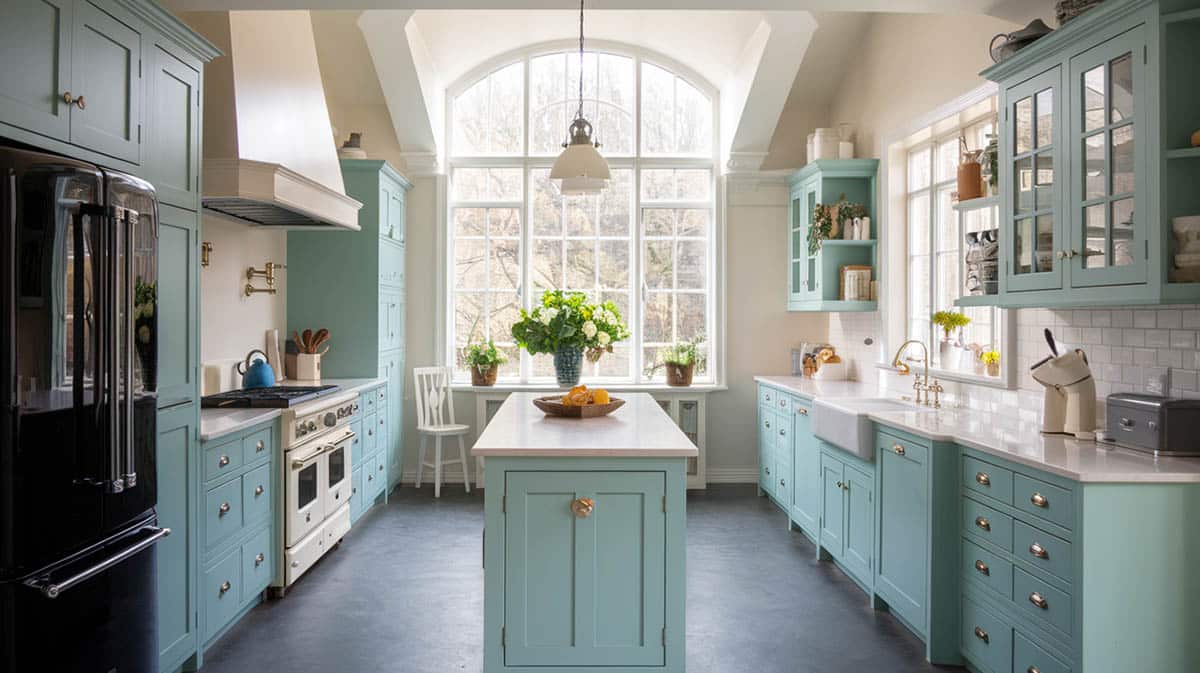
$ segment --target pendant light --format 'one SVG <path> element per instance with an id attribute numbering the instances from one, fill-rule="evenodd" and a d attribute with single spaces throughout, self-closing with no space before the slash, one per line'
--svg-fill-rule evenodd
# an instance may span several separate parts
<path id="1" fill-rule="evenodd" d="M 610 171 L 607 163 L 598 151 L 599 143 L 593 140 L 593 127 L 583 116 L 584 16 L 584 1 L 580 1 L 579 74 L 579 104 L 576 115 L 568 129 L 568 141 L 563 144 L 564 149 L 555 162 L 550 173 L 550 179 L 561 180 L 560 190 L 564 195 L 575 194 L 596 194 L 603 190 L 610 178 Z"/>

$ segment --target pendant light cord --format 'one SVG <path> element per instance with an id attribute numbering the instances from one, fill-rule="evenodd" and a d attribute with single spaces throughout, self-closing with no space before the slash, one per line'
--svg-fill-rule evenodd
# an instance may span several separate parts
<path id="1" fill-rule="evenodd" d="M 579 44 L 579 105 L 577 113 L 577 118 L 583 118 L 583 77 L 584 55 L 584 4 L 585 0 L 580 0 L 580 17 L 579 21 L 580 25 Z"/>

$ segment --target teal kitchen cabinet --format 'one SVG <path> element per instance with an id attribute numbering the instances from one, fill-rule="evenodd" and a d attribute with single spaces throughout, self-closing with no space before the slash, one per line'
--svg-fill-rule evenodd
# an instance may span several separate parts
<path id="1" fill-rule="evenodd" d="M 509 471 L 506 480 L 505 623 L 506 631 L 505 664 L 509 666 L 542 666 L 565 667 L 602 663 L 607 666 L 664 666 L 665 648 L 660 633 L 666 626 L 664 608 L 666 598 L 665 537 L 666 513 L 658 505 L 665 496 L 665 475 L 660 472 L 598 472 L 559 474 Z M 584 519 L 571 514 L 572 501 L 584 497 L 596 502 L 594 513 Z"/>
<path id="2" fill-rule="evenodd" d="M 842 298 L 841 275 L 843 266 L 854 265 L 870 267 L 877 275 L 876 182 L 878 159 L 825 160 L 812 161 L 789 178 L 790 191 L 786 249 L 788 257 L 788 311 L 875 311 L 877 302 L 869 300 L 846 301 Z M 833 205 L 843 197 L 849 202 L 865 205 L 872 222 L 870 240 L 844 240 L 839 237 L 823 242 L 816 254 L 810 254 L 807 240 L 816 205 Z"/>
<path id="3" fill-rule="evenodd" d="M 365 390 L 360 393 L 360 406 L 363 411 L 362 419 L 350 428 L 357 434 L 351 446 L 352 488 L 350 515 L 352 522 L 357 521 L 387 492 L 389 464 L 392 456 L 389 452 L 395 445 L 389 438 L 389 408 L 385 405 L 390 396 L 387 384 Z"/>
<path id="4" fill-rule="evenodd" d="M 402 474 L 405 317 L 404 239 L 406 194 L 412 185 L 385 161 L 349 159 L 340 161 L 347 195 L 363 203 L 358 222 L 362 231 L 293 231 L 288 233 L 288 263 L 293 272 L 288 275 L 288 331 L 326 325 L 354 326 L 335 335 L 336 342 L 321 362 L 324 376 L 386 378 L 382 397 L 370 401 L 383 407 L 375 412 L 376 426 L 381 419 L 386 427 L 371 426 L 376 447 L 384 452 L 372 474 L 363 473 L 364 487 L 368 492 L 399 484 Z M 298 269 L 322 269 L 321 273 L 298 273 Z M 365 507 L 374 500 L 364 497 Z"/>
<path id="5" fill-rule="evenodd" d="M 1200 176 L 1200 153 L 1188 147 L 1188 137 L 1200 124 L 1196 98 L 1189 85 L 1200 62 L 1200 21 L 1193 1 L 1111 0 L 982 73 L 1000 85 L 1001 268 L 998 304 L 1003 307 L 1116 305 L 1178 303 L 1200 300 L 1200 276 L 1176 270 L 1175 256 L 1181 252 L 1172 231 L 1172 218 L 1200 213 L 1200 198 L 1193 188 Z"/>
<path id="6" fill-rule="evenodd" d="M 158 304 L 157 309 L 160 334 L 158 357 L 158 404 L 161 409 L 185 402 L 198 403 L 200 346 L 199 339 L 199 214 L 162 204 L 159 210 Z"/>
<path id="7" fill-rule="evenodd" d="M 819 439 L 820 443 L 820 459 L 822 478 L 819 546 L 865 590 L 870 594 L 873 579 L 875 526 L 874 465 L 861 460 Z"/>
<path id="8" fill-rule="evenodd" d="M 159 647 L 160 671 L 176 671 L 196 653 L 199 641 L 196 576 L 198 559 L 197 532 L 198 486 L 200 482 L 197 446 L 199 420 L 198 405 L 189 403 L 178 405 L 159 412 L 157 419 L 156 472 L 158 476 L 157 503 L 158 524 L 173 531 L 156 546 L 158 569 L 157 574 Z"/>
<path id="9" fill-rule="evenodd" d="M 117 10 L 115 3 L 106 5 L 103 9 L 88 0 L 78 0 L 75 5 L 71 63 L 71 96 L 76 100 L 70 112 L 70 142 L 106 155 L 136 164 L 140 161 L 142 84 L 142 35 L 131 17 Z"/>
<path id="10" fill-rule="evenodd" d="M 14 127 L 47 137 L 69 141 L 71 105 L 64 102 L 62 95 L 70 89 L 71 51 L 74 0 L 9 0 L 0 4 L 0 63 L 8 64 L 0 70 L 0 119 L 5 127 Z"/>
<path id="11" fill-rule="evenodd" d="M 683 673 L 685 629 L 686 458 L 533 458 L 488 454 L 485 475 L 485 603 L 484 670 L 491 672 L 528 673 L 551 671 L 585 673 L 649 671 Z M 590 501 L 591 508 L 581 511 L 575 508 L 582 498 Z"/>
<path id="12" fill-rule="evenodd" d="M 817 525 L 820 514 L 821 472 L 820 459 L 820 451 L 817 438 L 811 433 L 809 420 L 811 409 L 809 402 L 798 398 L 793 398 L 791 407 L 793 420 L 791 452 L 792 458 L 790 520 L 811 539 L 815 541 L 817 537 Z"/>
<path id="13" fill-rule="evenodd" d="M 146 72 L 146 127 L 144 133 L 148 144 L 142 149 L 146 178 L 152 181 L 161 202 L 192 210 L 198 209 L 200 201 L 199 156 L 201 123 L 200 90 L 202 63 L 163 39 L 155 38 L 147 45 Z"/>

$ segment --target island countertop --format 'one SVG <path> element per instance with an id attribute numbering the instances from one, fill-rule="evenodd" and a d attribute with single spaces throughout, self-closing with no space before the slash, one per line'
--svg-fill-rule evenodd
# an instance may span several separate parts
<path id="1" fill-rule="evenodd" d="M 685 458 L 699 455 L 696 447 L 648 393 L 629 393 L 621 395 L 626 404 L 608 416 L 588 419 L 572 419 L 545 416 L 531 401 L 545 393 L 512 393 L 491 420 L 472 448 L 471 454 L 477 456 L 570 457 L 606 457 Z"/>

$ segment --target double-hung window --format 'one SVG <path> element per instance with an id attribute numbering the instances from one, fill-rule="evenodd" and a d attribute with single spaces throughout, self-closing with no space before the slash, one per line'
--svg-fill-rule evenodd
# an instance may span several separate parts
<path id="1" fill-rule="evenodd" d="M 504 382 L 537 384 L 554 380 L 550 355 L 531 356 L 518 350 L 510 333 L 520 311 L 537 305 L 546 289 L 584 292 L 591 301 L 614 301 L 633 334 L 594 364 L 585 362 L 584 380 L 631 384 L 658 382 L 665 374 L 657 365 L 662 348 L 675 342 L 700 341 L 703 354 L 714 353 L 716 230 L 715 193 L 716 95 L 696 78 L 636 53 L 587 52 L 583 62 L 584 116 L 592 123 L 613 177 L 599 195 L 563 196 L 548 174 L 578 107 L 579 65 L 576 52 L 535 52 L 494 69 L 451 91 L 448 101 L 449 155 L 446 348 L 459 380 L 468 378 L 463 352 L 467 345 L 492 340 L 509 358 L 498 374 Z M 699 382 L 715 381 L 715 368 L 710 364 L 697 370 Z"/>

